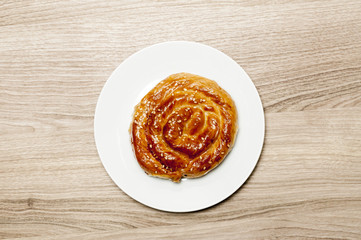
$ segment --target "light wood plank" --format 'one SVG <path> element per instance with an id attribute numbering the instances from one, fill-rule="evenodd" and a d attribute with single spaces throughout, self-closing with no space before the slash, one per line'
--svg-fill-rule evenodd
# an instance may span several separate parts
<path id="1" fill-rule="evenodd" d="M 216 226 L 234 234 L 250 234 L 245 236 L 256 239 L 271 234 L 295 233 L 316 238 L 323 234 L 324 236 L 353 237 L 360 233 L 361 211 L 354 211 L 361 208 L 360 174 L 361 140 L 361 112 L 354 109 L 339 110 L 273 113 L 267 114 L 267 133 L 263 154 L 253 175 L 243 187 L 228 200 L 212 208 L 199 212 L 183 214 L 176 214 L 161 212 L 143 206 L 128 197 L 110 181 L 97 159 L 83 161 L 69 152 L 62 158 L 56 158 L 53 163 L 28 161 L 23 163 L 2 162 L 2 172 L 0 181 L 2 192 L 6 193 L 0 201 L 3 221 L 1 230 L 19 236 L 27 236 L 41 233 L 47 235 L 62 233 L 78 233 L 90 238 L 95 238 L 99 235 L 84 234 L 93 230 L 103 236 L 127 236 L 134 231 L 141 238 L 150 231 L 164 237 L 175 232 L 168 229 L 178 228 L 178 238 L 183 237 L 182 231 L 192 226 L 196 234 L 198 228 L 194 225 L 194 221 L 201 225 L 205 232 L 204 238 L 220 230 Z M 156 231 L 160 226 L 164 226 L 161 232 Z M 237 228 L 239 223 L 246 228 Z M 256 225 L 255 229 L 249 229 L 252 225 Z M 21 226 L 21 234 L 17 229 Z M 253 233 L 260 231 L 260 235 Z"/>
<path id="2" fill-rule="evenodd" d="M 73 0 L 63 1 L 24 1 L 0 1 L 0 239 L 18 238 L 23 239 L 139 239 L 156 237 L 162 239 L 207 239 L 214 237 L 221 239 L 288 239 L 359 239 L 361 232 L 361 1 L 285 1 L 182 1 L 93 1 Z M 97 154 L 93 136 L 93 119 L 96 102 L 105 81 L 119 63 L 134 52 L 152 44 L 170 40 L 185 40 L 196 41 L 216 47 L 236 60 L 252 78 L 262 98 L 266 115 L 266 137 L 263 152 L 255 171 L 245 185 L 227 200 L 211 208 L 194 213 L 176 214 L 157 211 L 139 204 L 117 188 L 106 173 Z"/>

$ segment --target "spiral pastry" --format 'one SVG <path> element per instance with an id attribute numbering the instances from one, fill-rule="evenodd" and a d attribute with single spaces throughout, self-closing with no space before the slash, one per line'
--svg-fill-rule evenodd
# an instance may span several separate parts
<path id="1" fill-rule="evenodd" d="M 175 182 L 179 182 L 182 177 L 193 178 L 203 176 L 221 163 L 233 146 L 237 130 L 237 113 L 235 105 L 229 94 L 213 81 L 200 76 L 187 73 L 178 73 L 170 76 L 154 87 L 141 101 L 136 107 L 130 129 L 133 148 L 138 163 L 147 174 L 158 177 L 170 179 Z"/>

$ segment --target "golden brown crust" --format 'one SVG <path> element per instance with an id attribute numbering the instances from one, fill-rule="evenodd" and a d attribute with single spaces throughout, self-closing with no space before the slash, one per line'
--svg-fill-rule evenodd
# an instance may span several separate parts
<path id="1" fill-rule="evenodd" d="M 178 73 L 170 76 L 162 81 L 147 94 L 135 108 L 131 129 L 131 139 L 136 158 L 139 164 L 147 174 L 158 177 L 170 179 L 175 182 L 179 182 L 182 177 L 193 178 L 202 176 L 219 165 L 232 148 L 235 140 L 237 129 L 237 113 L 235 105 L 229 94 L 225 91 L 214 81 L 195 75 L 187 73 Z"/>

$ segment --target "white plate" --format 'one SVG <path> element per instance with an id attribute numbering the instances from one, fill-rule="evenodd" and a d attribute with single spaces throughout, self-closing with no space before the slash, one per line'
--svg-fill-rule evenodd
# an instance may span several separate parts
<path id="1" fill-rule="evenodd" d="M 264 114 L 261 101 L 254 84 L 242 68 L 233 60 L 223 53 L 211 47 L 199 43 L 179 41 L 156 44 L 146 48 L 132 55 L 119 65 L 107 81 L 101 93 L 96 107 L 94 127 L 96 145 L 102 162 L 106 170 L 115 183 L 127 194 L 134 199 L 150 207 L 165 211 L 178 212 L 186 212 L 204 209 L 220 202 L 235 192 L 246 180 L 253 170 L 258 160 L 263 145 L 264 135 Z M 196 74 L 214 80 L 231 95 L 236 104 L 239 118 L 239 130 L 234 148 L 222 163 L 215 169 L 201 178 L 184 180 L 180 183 L 174 183 L 170 181 L 149 176 L 145 174 L 138 164 L 133 153 L 130 141 L 129 128 L 134 107 L 151 88 L 171 74 L 185 72 Z"/>

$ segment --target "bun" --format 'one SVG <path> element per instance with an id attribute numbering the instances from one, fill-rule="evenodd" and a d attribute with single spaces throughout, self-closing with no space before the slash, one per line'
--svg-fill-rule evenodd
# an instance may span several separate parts
<path id="1" fill-rule="evenodd" d="M 234 143 L 237 130 L 237 113 L 235 105 L 229 94 L 218 85 L 215 81 L 199 76 L 187 73 L 178 73 L 170 76 L 155 86 L 141 101 L 135 108 L 130 130 L 133 149 L 137 160 L 142 169 L 148 174 L 157 177 L 169 179 L 178 183 L 182 177 L 191 178 L 201 177 L 219 165 L 230 151 Z"/>

